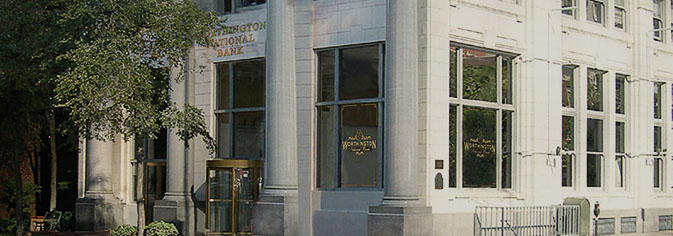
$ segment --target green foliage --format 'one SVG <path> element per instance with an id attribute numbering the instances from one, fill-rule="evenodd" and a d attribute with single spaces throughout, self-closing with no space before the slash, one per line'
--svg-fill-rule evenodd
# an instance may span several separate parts
<path id="1" fill-rule="evenodd" d="M 73 62 L 74 66 L 67 73 L 60 75 L 56 90 L 58 103 L 70 109 L 70 115 L 80 134 L 101 139 L 110 139 L 117 133 L 126 138 L 147 134 L 151 138 L 155 138 L 160 129 L 169 127 L 177 128 L 179 136 L 185 140 L 201 135 L 207 143 L 213 142 L 206 129 L 200 110 L 190 106 L 179 108 L 169 100 L 170 83 L 182 83 L 182 75 L 191 69 L 185 67 L 184 59 L 195 43 L 207 45 L 210 41 L 207 33 L 213 31 L 221 21 L 211 13 L 200 11 L 192 0 L 165 1 L 145 0 L 127 0 L 105 1 L 77 0 L 72 3 L 61 21 L 64 25 L 82 23 L 87 25 L 76 43 L 76 48 L 61 57 Z"/>
<path id="2" fill-rule="evenodd" d="M 75 217 L 72 211 L 64 211 L 61 220 L 60 231 L 73 231 L 75 228 Z"/>
<path id="3" fill-rule="evenodd" d="M 68 181 L 61 181 L 57 183 L 57 190 L 63 191 L 64 190 L 68 190 L 69 188 L 69 186 L 70 182 Z"/>
<path id="4" fill-rule="evenodd" d="M 31 184 L 23 184 L 24 195 L 23 198 L 23 205 L 24 223 L 23 221 L 24 229 L 28 227 L 30 223 L 29 217 L 31 208 L 35 203 L 35 193 L 39 193 L 41 189 L 39 185 Z M 12 211 L 15 204 L 16 198 L 16 185 L 14 180 L 10 179 L 0 184 L 0 202 L 8 203 L 6 204 Z M 16 228 L 16 220 L 13 214 L 8 218 L 4 219 L 0 219 L 0 232 L 13 232 Z"/>
<path id="5" fill-rule="evenodd" d="M 136 226 L 128 225 L 119 225 L 113 229 L 110 233 L 111 236 L 133 236 L 137 234 L 137 230 Z"/>
<path id="6" fill-rule="evenodd" d="M 148 236 L 177 236 L 179 233 L 177 229 L 173 224 L 164 222 L 165 221 L 155 221 L 145 226 L 145 235 Z"/>

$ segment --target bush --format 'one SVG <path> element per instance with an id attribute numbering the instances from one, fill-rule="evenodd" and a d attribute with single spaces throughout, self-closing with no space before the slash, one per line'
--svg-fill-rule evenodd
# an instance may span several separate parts
<path id="1" fill-rule="evenodd" d="M 145 236 L 176 236 L 179 234 L 177 229 L 173 224 L 164 222 L 165 221 L 156 221 L 149 224 L 145 227 Z"/>
<path id="2" fill-rule="evenodd" d="M 136 226 L 128 225 L 120 225 L 116 227 L 110 232 L 110 235 L 113 236 L 133 236 L 137 234 L 137 230 Z"/>

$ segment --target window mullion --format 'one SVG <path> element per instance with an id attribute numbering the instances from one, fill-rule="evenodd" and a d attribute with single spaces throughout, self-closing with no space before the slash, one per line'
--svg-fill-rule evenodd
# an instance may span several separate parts
<path id="1" fill-rule="evenodd" d="M 234 158 L 235 128 L 234 112 L 228 112 L 229 119 L 230 123 L 229 136 L 229 144 L 225 144 L 229 146 L 229 158 Z M 235 88 L 234 77 L 235 79 L 234 63 L 229 63 L 229 85 L 229 105 L 230 109 L 235 109 L 234 105 L 235 93 L 234 95 Z"/>
<path id="2" fill-rule="evenodd" d="M 341 110 L 340 112 L 339 105 L 335 103 L 338 102 L 340 97 L 339 91 L 340 69 L 339 71 L 340 63 L 340 50 L 335 48 L 334 71 L 334 97 L 335 105 L 333 105 L 334 113 L 333 112 L 334 118 L 334 129 L 337 138 L 334 140 L 335 150 L 336 152 L 334 160 L 334 176 L 337 178 L 333 178 L 334 186 L 336 188 L 341 188 L 341 184 L 340 186 L 342 176 L 341 175 L 341 148 L 340 144 L 342 137 L 341 138 L 340 116 Z"/>

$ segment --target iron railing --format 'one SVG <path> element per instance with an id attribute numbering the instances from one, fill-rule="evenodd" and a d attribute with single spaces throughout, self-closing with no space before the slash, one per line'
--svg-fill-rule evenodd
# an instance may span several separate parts
<path id="1" fill-rule="evenodd" d="M 563 236 L 579 235 L 579 206 L 575 206 L 557 205 L 557 206 L 506 207 L 476 207 L 474 218 L 474 236 Z"/>

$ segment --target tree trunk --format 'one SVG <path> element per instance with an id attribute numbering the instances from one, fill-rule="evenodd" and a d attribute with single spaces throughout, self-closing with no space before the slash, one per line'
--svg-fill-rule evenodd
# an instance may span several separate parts
<path id="1" fill-rule="evenodd" d="M 55 117 L 54 110 L 50 109 L 46 114 L 48 119 L 49 125 L 49 135 L 51 154 L 51 167 L 50 190 L 50 211 L 56 210 L 57 196 L 57 163 L 56 142 L 56 138 Z"/>
<path id="2" fill-rule="evenodd" d="M 22 175 L 20 162 L 20 156 L 15 152 L 12 160 L 15 168 L 14 175 L 17 192 L 16 191 L 15 206 L 16 232 L 16 236 L 20 236 L 24 235 L 24 228 L 23 221 L 24 223 L 23 206 L 23 199 L 24 197 Z"/>
<path id="3" fill-rule="evenodd" d="M 145 216 L 145 209 L 144 188 L 144 176 L 145 162 L 142 160 L 137 160 L 140 162 L 136 165 L 138 166 L 137 179 L 137 190 L 138 196 L 137 207 L 138 221 L 137 219 L 138 236 L 144 236 Z"/>

